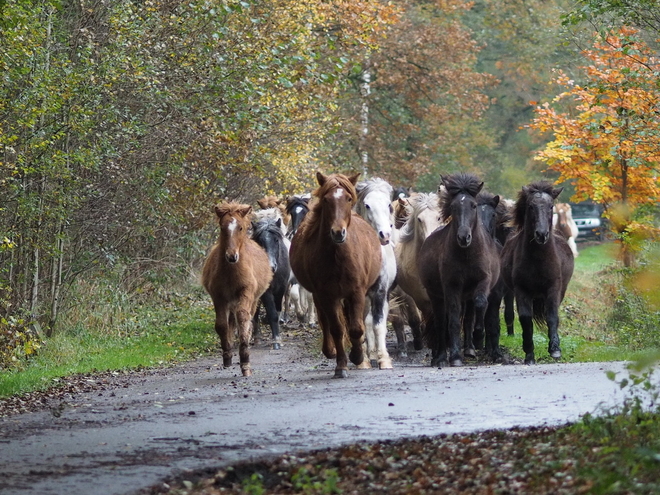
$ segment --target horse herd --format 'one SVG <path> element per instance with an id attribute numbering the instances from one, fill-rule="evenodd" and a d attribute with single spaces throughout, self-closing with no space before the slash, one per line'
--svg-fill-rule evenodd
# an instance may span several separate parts
<path id="1" fill-rule="evenodd" d="M 259 200 L 260 212 L 248 205 L 224 202 L 215 207 L 220 229 L 219 238 L 210 252 L 203 268 L 202 283 L 214 302 L 215 328 L 221 340 L 224 367 L 231 366 L 234 335 L 238 333 L 240 366 L 244 376 L 250 376 L 249 346 L 253 328 L 258 328 L 258 303 L 263 303 L 276 350 L 280 345 L 279 322 L 283 308 L 288 309 L 292 299 L 299 317 L 307 320 L 314 309 L 323 335 L 322 352 L 328 359 L 336 359 L 335 378 L 347 377 L 349 360 L 358 368 L 393 368 L 386 346 L 387 320 L 393 322 L 400 354 L 406 351 L 404 324 L 411 326 L 414 349 L 430 348 L 432 366 L 459 366 L 482 348 L 495 363 L 503 359 L 500 349 L 500 308 L 504 300 L 504 315 L 508 333 L 513 334 L 514 299 L 521 327 L 526 364 L 534 364 L 533 324 L 547 326 L 550 356 L 561 358 L 558 312 L 573 271 L 576 234 L 568 208 L 555 202 L 562 190 L 543 180 L 523 187 L 515 203 L 483 190 L 483 182 L 470 173 L 443 176 L 437 193 L 417 193 L 392 200 L 393 187 L 380 177 L 358 182 L 358 175 L 316 173 L 319 186 L 312 196 L 293 196 L 284 203 L 272 197 Z"/>

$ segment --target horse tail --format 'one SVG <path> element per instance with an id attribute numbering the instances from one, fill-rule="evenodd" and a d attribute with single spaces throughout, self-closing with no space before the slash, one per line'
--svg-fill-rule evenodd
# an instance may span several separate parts
<path id="1" fill-rule="evenodd" d="M 532 317 L 535 324 L 540 327 L 546 327 L 547 325 L 545 314 L 545 305 L 543 299 L 533 299 L 533 306 Z"/>
<path id="2" fill-rule="evenodd" d="M 424 342 L 428 348 L 434 351 L 437 349 L 439 342 L 439 336 L 436 331 L 435 326 L 433 313 L 429 312 L 428 316 L 422 313 L 422 324 L 421 326 L 422 338 Z"/>

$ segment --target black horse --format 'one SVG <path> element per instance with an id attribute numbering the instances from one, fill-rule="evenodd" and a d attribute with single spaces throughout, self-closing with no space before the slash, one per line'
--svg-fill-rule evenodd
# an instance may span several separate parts
<path id="1" fill-rule="evenodd" d="M 547 325 L 549 341 L 548 353 L 557 360 L 561 357 L 560 342 L 558 333 L 559 317 L 559 306 L 563 299 L 574 268 L 574 260 L 572 251 L 564 238 L 554 234 L 552 223 L 553 205 L 563 188 L 555 189 L 549 181 L 539 181 L 522 188 L 515 206 L 514 217 L 517 231 L 507 239 L 502 252 L 502 276 L 507 286 L 513 290 L 522 331 L 525 364 L 534 364 L 533 322 Z"/>
<path id="2" fill-rule="evenodd" d="M 291 239 L 309 211 L 309 202 L 312 197 L 308 194 L 303 195 L 295 195 L 287 198 L 286 211 L 291 217 L 288 229 L 287 237 Z"/>
<path id="3" fill-rule="evenodd" d="M 493 239 L 489 236 L 481 222 L 478 212 L 476 197 L 484 185 L 476 176 L 469 174 L 456 174 L 441 178 L 445 188 L 441 196 L 441 207 L 444 218 L 449 219 L 445 227 L 434 231 L 424 242 L 419 253 L 418 266 L 420 277 L 431 301 L 434 325 L 426 325 L 425 334 L 433 353 L 432 365 L 442 367 L 447 365 L 447 358 L 452 366 L 462 366 L 460 347 L 461 321 L 465 319 L 465 327 L 483 332 L 485 314 L 488 303 L 488 296 L 499 276 L 499 255 Z M 472 333 L 467 331 L 465 341 L 466 355 L 474 355 Z"/>
<path id="4" fill-rule="evenodd" d="M 291 272 L 288 249 L 282 231 L 282 219 L 266 218 L 252 224 L 253 230 L 252 238 L 266 251 L 273 274 L 273 277 L 269 286 L 260 299 L 265 308 L 267 320 L 272 332 L 273 344 L 273 349 L 280 349 L 281 343 L 279 332 L 279 316 L 282 309 L 283 298 L 288 286 Z M 255 336 L 259 335 L 258 310 L 253 318 L 253 325 Z"/>
<path id="5" fill-rule="evenodd" d="M 498 276 L 498 280 L 488 296 L 488 307 L 486 311 L 484 324 L 485 330 L 485 348 L 487 353 L 494 362 L 501 362 L 503 358 L 499 345 L 500 329 L 500 316 L 499 312 L 502 300 L 508 291 L 501 276 Z M 503 246 L 498 237 L 499 229 L 502 224 L 502 216 L 507 212 L 500 201 L 500 197 L 486 191 L 481 191 L 477 197 L 478 211 L 483 225 L 495 244 L 498 252 L 501 253 Z M 476 349 L 482 349 L 484 344 L 484 335 L 476 328 L 472 339 Z"/>

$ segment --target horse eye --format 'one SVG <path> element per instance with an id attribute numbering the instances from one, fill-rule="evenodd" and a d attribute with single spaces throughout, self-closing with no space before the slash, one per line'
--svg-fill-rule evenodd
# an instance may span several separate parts
<path id="1" fill-rule="evenodd" d="M 391 204 L 390 203 L 389 208 L 390 213 L 393 213 L 393 208 Z"/>
<path id="2" fill-rule="evenodd" d="M 365 205 L 366 209 L 371 209 L 370 205 L 366 204 Z"/>

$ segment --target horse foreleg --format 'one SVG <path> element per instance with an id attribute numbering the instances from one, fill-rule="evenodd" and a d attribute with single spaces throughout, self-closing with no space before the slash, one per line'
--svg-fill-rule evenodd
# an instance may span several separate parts
<path id="1" fill-rule="evenodd" d="M 372 306 L 368 297 L 365 304 L 365 316 L 364 320 L 365 326 L 365 336 L 363 348 L 364 358 L 362 362 L 356 367 L 359 369 L 370 369 L 371 367 L 376 365 L 377 359 L 376 344 L 374 332 L 374 320 L 372 312 Z"/>
<path id="2" fill-rule="evenodd" d="M 351 350 L 349 356 L 350 361 L 358 366 L 364 360 L 363 345 L 365 331 L 364 328 L 364 320 L 365 298 L 360 294 L 356 294 L 344 300 L 344 314 L 349 338 L 351 342 Z M 338 346 L 337 341 L 334 343 Z"/>
<path id="3" fill-rule="evenodd" d="M 383 293 L 381 298 L 377 304 L 372 302 L 373 327 L 375 335 L 378 363 L 379 369 L 393 369 L 392 361 L 387 350 L 386 344 L 387 326 L 387 318 L 389 311 L 389 302 L 386 293 Z"/>
<path id="4" fill-rule="evenodd" d="M 251 376 L 249 349 L 249 343 L 252 335 L 252 323 L 249 310 L 244 307 L 240 307 L 236 313 L 236 322 L 238 327 L 239 341 L 239 355 L 240 365 L 243 376 Z"/>
<path id="5" fill-rule="evenodd" d="M 413 336 L 413 348 L 416 350 L 422 350 L 424 346 L 423 338 L 422 321 L 419 311 L 412 298 L 408 297 L 408 301 L 406 304 L 406 317 Z"/>
<path id="6" fill-rule="evenodd" d="M 535 363 L 533 335 L 533 304 L 531 298 L 526 297 L 522 294 L 516 292 L 515 297 L 520 323 L 522 328 L 523 350 L 525 353 L 525 364 L 531 365 Z"/>
<path id="7" fill-rule="evenodd" d="M 314 300 L 314 304 L 317 308 L 319 322 L 322 332 L 323 341 L 322 346 L 322 351 L 325 357 L 329 359 L 335 359 L 337 355 L 335 344 L 331 332 L 331 320 L 326 317 L 326 313 L 320 309 L 320 305 L 324 302 L 320 300 L 317 301 L 317 297 L 313 296 Z"/>
<path id="8" fill-rule="evenodd" d="M 432 349 L 432 355 L 431 366 L 442 368 L 448 366 L 447 353 L 447 342 L 446 331 L 447 333 L 445 307 L 444 300 L 440 299 L 432 301 L 432 313 L 426 322 L 427 328 L 427 332 L 429 333 L 428 340 L 429 345 Z"/>
<path id="9" fill-rule="evenodd" d="M 478 349 L 482 349 L 483 345 L 485 330 L 485 317 L 488 306 L 488 296 L 487 298 L 488 291 L 484 292 L 478 292 L 474 299 L 474 334 L 478 340 L 477 347 Z"/>
<path id="10" fill-rule="evenodd" d="M 490 294 L 488 298 L 488 306 L 486 310 L 485 319 L 484 323 L 486 340 L 485 345 L 485 350 L 494 362 L 501 362 L 503 359 L 499 344 L 500 334 L 500 309 L 502 297 L 502 291 L 501 286 L 495 288 Z"/>
<path id="11" fill-rule="evenodd" d="M 461 304 L 457 297 L 452 297 L 445 300 L 447 321 L 447 330 L 449 361 L 450 366 L 463 366 L 460 350 L 461 315 L 462 311 Z"/>
<path id="12" fill-rule="evenodd" d="M 219 309 L 216 308 L 215 330 L 219 337 L 220 338 L 223 358 L 223 367 L 230 367 L 232 363 L 233 351 L 233 327 L 230 327 L 229 322 L 230 317 L 225 310 Z"/>
<path id="13" fill-rule="evenodd" d="M 475 325 L 475 306 L 473 301 L 467 301 L 462 305 L 463 319 L 464 346 L 463 348 L 465 357 L 476 358 L 475 340 L 478 342 L 483 340 L 483 330 L 479 336 L 478 333 L 478 329 Z"/>
<path id="14" fill-rule="evenodd" d="M 552 299 L 550 299 L 545 301 L 545 316 L 548 328 L 548 332 L 549 344 L 548 351 L 551 357 L 555 359 L 561 358 L 560 340 L 558 333 L 559 316 L 558 315 L 558 302 Z"/>
<path id="15" fill-rule="evenodd" d="M 512 336 L 514 335 L 514 322 L 515 318 L 514 303 L 514 295 L 513 291 L 506 287 L 504 294 L 504 317 L 507 329 L 507 335 Z M 499 313 L 499 306 L 498 311 Z"/>
<path id="16" fill-rule="evenodd" d="M 347 371 L 348 367 L 348 359 L 344 347 L 344 322 L 341 313 L 342 309 L 340 300 L 335 300 L 325 301 L 315 296 L 314 298 L 319 320 L 323 329 L 324 339 L 324 354 L 326 348 L 331 346 L 336 354 L 336 361 L 335 378 L 346 378 L 348 375 Z M 362 360 L 362 342 L 359 342 L 358 348 L 360 356 L 360 360 L 354 364 L 359 364 Z"/>
<path id="17" fill-rule="evenodd" d="M 397 348 L 399 357 L 407 357 L 407 350 L 405 332 L 404 324 L 404 320 L 402 314 L 401 308 L 400 306 L 393 309 L 390 313 L 390 319 L 391 323 L 396 335 L 397 341 Z"/>

